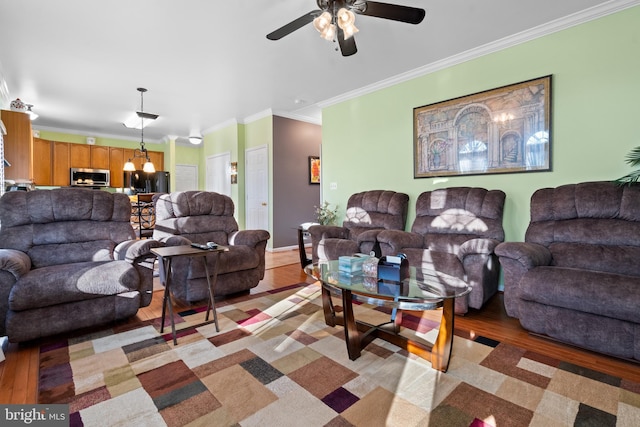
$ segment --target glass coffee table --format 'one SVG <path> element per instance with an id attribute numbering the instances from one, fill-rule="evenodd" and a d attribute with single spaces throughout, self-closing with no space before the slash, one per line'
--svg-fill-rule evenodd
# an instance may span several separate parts
<path id="1" fill-rule="evenodd" d="M 400 282 L 381 280 L 359 274 L 352 275 L 339 271 L 337 260 L 307 265 L 304 269 L 305 273 L 322 284 L 322 299 L 325 321 L 330 326 L 343 325 L 349 359 L 355 360 L 360 356 L 361 350 L 376 338 L 385 340 L 430 361 L 434 369 L 446 372 L 450 360 L 454 331 L 454 306 L 455 298 L 463 296 L 471 291 L 471 287 L 464 281 L 439 272 L 409 268 L 409 278 Z M 418 311 L 434 310 L 442 307 L 442 316 L 437 337 L 434 344 L 414 340 L 400 334 L 403 310 Z M 384 307 L 392 308 L 391 321 L 376 325 L 354 319 L 353 301 Z M 343 311 L 340 317 L 333 306 L 331 294 L 341 296 Z"/>

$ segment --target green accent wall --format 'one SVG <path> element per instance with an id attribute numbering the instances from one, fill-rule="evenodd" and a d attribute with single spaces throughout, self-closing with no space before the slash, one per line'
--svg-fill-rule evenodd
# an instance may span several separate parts
<path id="1" fill-rule="evenodd" d="M 640 6 L 623 11 L 386 88 L 323 109 L 322 184 L 324 199 L 332 204 L 337 204 L 342 218 L 347 199 L 352 193 L 372 189 L 386 189 L 404 192 L 410 195 L 408 229 L 415 218 L 415 201 L 422 191 L 457 186 L 472 186 L 503 190 L 507 195 L 504 218 L 506 240 L 522 241 L 529 221 L 529 204 L 532 193 L 539 188 L 595 180 L 612 180 L 631 171 L 623 159 L 633 147 L 640 145 L 640 133 L 637 125 L 640 115 Z M 553 75 L 552 92 L 552 172 L 544 172 L 413 179 L 413 108 L 547 75 Z M 330 183 L 337 183 L 337 189 L 330 189 Z"/>

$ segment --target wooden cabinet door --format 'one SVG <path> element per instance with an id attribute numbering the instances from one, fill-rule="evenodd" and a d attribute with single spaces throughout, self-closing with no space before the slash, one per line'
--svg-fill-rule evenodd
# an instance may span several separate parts
<path id="1" fill-rule="evenodd" d="M 109 148 L 111 147 L 105 146 L 101 146 L 91 145 L 91 168 L 100 169 L 109 169 Z"/>
<path id="2" fill-rule="evenodd" d="M 72 166 L 71 161 L 71 155 L 72 147 L 79 144 L 72 144 L 64 142 L 54 141 L 52 143 L 52 175 L 53 185 L 60 186 L 70 186 L 70 168 L 78 166 Z"/>
<path id="3" fill-rule="evenodd" d="M 52 145 L 51 141 L 38 138 L 33 138 L 33 180 L 35 185 L 52 185 Z"/>
<path id="4" fill-rule="evenodd" d="M 68 148 L 69 152 L 69 157 L 70 167 L 77 168 L 91 168 L 91 146 L 87 145 L 70 143 Z M 67 179 L 69 179 L 69 174 L 67 174 Z"/>
<path id="5" fill-rule="evenodd" d="M 5 158 L 12 166 L 5 168 L 5 179 L 28 180 L 32 179 L 32 137 L 31 122 L 29 117 L 26 113 L 2 110 L 0 116 L 6 128 L 7 133 L 4 137 L 4 150 Z"/>
<path id="6" fill-rule="evenodd" d="M 125 149 L 116 147 L 110 147 L 109 152 L 110 180 L 110 187 L 121 188 L 124 186 L 124 176 L 123 172 L 124 162 L 128 159 L 124 159 L 124 153 Z"/>

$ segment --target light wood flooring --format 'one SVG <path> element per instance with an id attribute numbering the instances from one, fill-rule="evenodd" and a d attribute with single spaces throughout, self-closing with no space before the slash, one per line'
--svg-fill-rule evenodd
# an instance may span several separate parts
<path id="1" fill-rule="evenodd" d="M 499 293 L 481 310 L 471 310 L 466 316 L 455 316 L 455 327 L 458 333 L 468 336 L 481 335 L 498 341 L 505 342 L 559 359 L 615 376 L 628 379 L 640 383 L 640 364 L 626 361 L 575 348 L 531 335 L 524 330 L 516 319 L 510 318 L 505 313 L 501 293 Z M 6 354 L 6 360 L 0 364 L 0 403 L 27 404 L 37 403 L 37 387 L 39 355 L 39 341 L 22 344 L 11 343 Z M 298 250 L 267 253 L 267 267 L 264 280 L 250 292 L 255 293 L 303 282 L 313 283 L 300 269 Z M 137 315 L 129 321 L 135 322 L 139 319 L 153 319 L 161 316 L 162 292 L 157 290 L 150 306 L 140 309 Z M 439 311 L 425 312 L 424 315 L 439 320 Z M 188 307 L 175 303 L 177 311 Z"/>

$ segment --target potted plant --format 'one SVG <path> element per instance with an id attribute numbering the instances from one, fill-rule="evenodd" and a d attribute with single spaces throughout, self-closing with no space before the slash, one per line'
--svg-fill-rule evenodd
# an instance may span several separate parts
<path id="1" fill-rule="evenodd" d="M 322 225 L 334 225 L 337 218 L 337 214 L 338 206 L 332 209 L 329 203 L 325 201 L 321 207 L 315 206 L 315 210 L 317 218 L 318 223 Z"/>
<path id="2" fill-rule="evenodd" d="M 640 169 L 638 169 L 624 176 L 619 178 L 614 181 L 619 185 L 629 185 L 637 182 L 640 178 Z M 626 158 L 626 162 L 630 165 L 634 167 L 640 166 L 640 146 L 634 148 L 631 152 L 627 154 Z"/>

